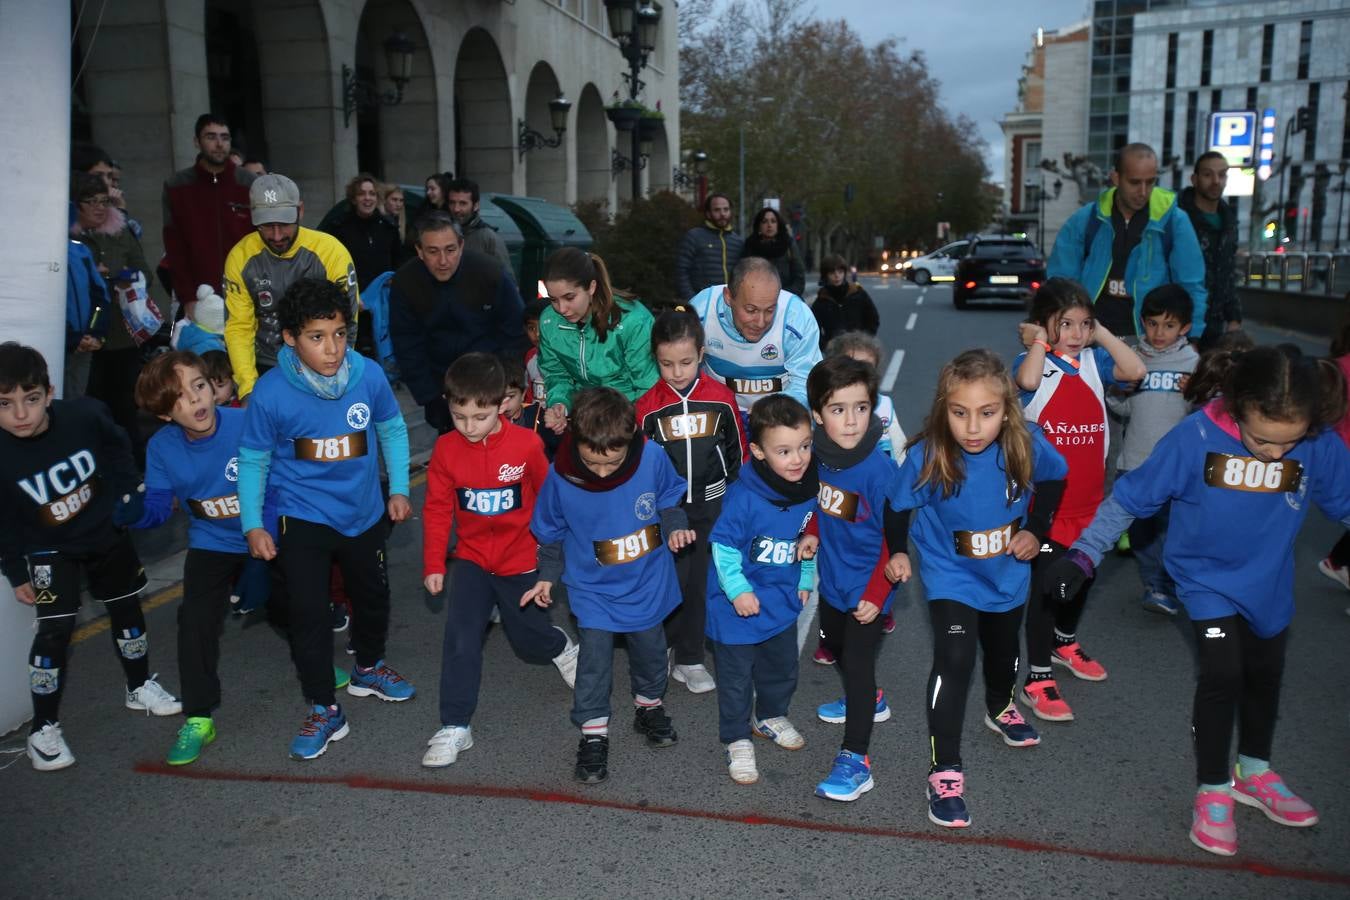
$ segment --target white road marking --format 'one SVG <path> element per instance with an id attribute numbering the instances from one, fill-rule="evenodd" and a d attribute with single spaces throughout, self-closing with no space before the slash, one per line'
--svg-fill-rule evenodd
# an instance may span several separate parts
<path id="1" fill-rule="evenodd" d="M 923 305 L 925 295 L 922 292 L 916 300 L 916 306 Z"/>
<path id="2" fill-rule="evenodd" d="M 909 316 L 905 326 L 905 330 L 910 331 L 914 329 L 917 321 L 917 312 L 912 312 Z"/>
<path id="3" fill-rule="evenodd" d="M 897 378 L 905 356 L 905 350 L 901 349 L 894 352 L 881 381 L 881 390 L 885 393 L 890 393 Z"/>
<path id="4" fill-rule="evenodd" d="M 890 289 L 891 285 L 886 282 L 882 282 L 875 285 L 873 289 L 880 290 L 885 290 Z"/>

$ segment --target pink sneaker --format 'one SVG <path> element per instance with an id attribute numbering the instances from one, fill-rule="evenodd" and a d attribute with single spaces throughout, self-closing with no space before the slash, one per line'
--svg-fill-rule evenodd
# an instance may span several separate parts
<path id="1" fill-rule="evenodd" d="M 894 632 L 896 627 L 894 616 L 888 613 L 883 616 L 882 623 L 882 633 L 888 635 Z"/>
<path id="2" fill-rule="evenodd" d="M 1037 718 L 1048 721 L 1071 721 L 1075 718 L 1071 708 L 1060 694 L 1055 679 L 1035 681 L 1027 682 L 1020 693 L 1020 698 L 1031 710 Z"/>
<path id="3" fill-rule="evenodd" d="M 1190 831 L 1190 841 L 1202 849 L 1221 856 L 1234 856 L 1237 851 L 1236 827 L 1233 820 L 1234 798 L 1228 791 L 1202 791 L 1195 795 L 1192 825 Z"/>
<path id="4" fill-rule="evenodd" d="M 1107 677 L 1107 672 L 1101 664 L 1086 654 L 1078 642 L 1055 648 L 1052 653 L 1051 662 L 1068 668 L 1076 678 L 1091 681 L 1104 681 Z"/>
<path id="5" fill-rule="evenodd" d="M 1346 589 L 1350 589 L 1350 567 L 1340 566 L 1336 566 L 1330 558 L 1325 558 L 1319 562 L 1318 567 L 1320 572 Z"/>
<path id="6" fill-rule="evenodd" d="M 837 662 L 835 657 L 826 647 L 822 642 L 817 648 L 812 658 L 815 663 L 823 665 L 833 665 Z"/>
<path id="7" fill-rule="evenodd" d="M 1269 769 L 1262 773 L 1244 778 L 1240 777 L 1239 771 L 1235 767 L 1232 784 L 1233 798 L 1239 803 L 1260 809 L 1269 819 L 1283 825 L 1295 827 L 1305 827 L 1315 825 L 1319 820 L 1316 810 L 1287 788 L 1281 777 L 1273 770 Z"/>

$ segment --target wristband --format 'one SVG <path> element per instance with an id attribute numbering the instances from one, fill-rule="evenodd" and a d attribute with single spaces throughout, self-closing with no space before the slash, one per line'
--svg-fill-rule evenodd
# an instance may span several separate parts
<path id="1" fill-rule="evenodd" d="M 1046 341 L 1037 339 L 1033 341 L 1033 344 L 1041 346 L 1048 355 L 1052 350 L 1052 345 Z"/>

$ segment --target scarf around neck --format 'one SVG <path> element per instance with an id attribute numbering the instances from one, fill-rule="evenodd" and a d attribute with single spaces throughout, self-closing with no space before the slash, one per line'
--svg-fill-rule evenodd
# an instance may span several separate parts
<path id="1" fill-rule="evenodd" d="M 817 467 L 808 465 L 802 479 L 797 482 L 789 481 L 773 471 L 766 461 L 751 455 L 751 467 L 764 483 L 767 488 L 778 496 L 782 506 L 793 506 L 816 498 L 819 492 L 819 479 Z"/>
<path id="2" fill-rule="evenodd" d="M 606 476 L 597 476 L 581 459 L 573 433 L 569 430 L 562 435 L 555 457 L 554 467 L 560 476 L 581 489 L 592 492 L 602 492 L 611 490 L 623 484 L 633 476 L 641 460 L 645 438 L 641 431 L 635 431 L 624 461 L 616 471 Z"/>
<path id="3" fill-rule="evenodd" d="M 279 351 L 277 364 L 290 384 L 298 389 L 311 393 L 322 399 L 335 400 L 342 397 L 353 380 L 359 380 L 363 367 L 363 360 L 361 356 L 350 351 L 346 353 L 338 370 L 333 376 L 324 376 L 305 365 L 289 344 L 283 344 Z"/>
<path id="4" fill-rule="evenodd" d="M 873 413 L 862 440 L 852 449 L 843 449 L 831 439 L 822 427 L 816 427 L 813 437 L 813 452 L 822 463 L 834 469 L 844 469 L 852 467 L 865 459 L 880 442 L 884 429 L 879 418 Z"/>

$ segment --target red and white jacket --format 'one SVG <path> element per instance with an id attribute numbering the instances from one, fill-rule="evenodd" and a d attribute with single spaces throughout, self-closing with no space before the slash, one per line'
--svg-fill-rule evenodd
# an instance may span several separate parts
<path id="1" fill-rule="evenodd" d="M 748 443 L 735 396 L 727 386 L 701 374 L 683 396 L 664 381 L 659 381 L 638 400 L 636 406 L 638 424 L 648 439 L 663 447 L 680 475 L 687 480 L 686 504 L 702 503 L 720 498 L 748 455 Z"/>
<path id="2" fill-rule="evenodd" d="M 519 575 L 537 569 L 537 543 L 529 528 L 535 501 L 550 468 L 540 437 L 501 418 L 502 428 L 479 443 L 471 443 L 455 430 L 438 438 L 431 458 L 423 514 L 423 576 L 445 573 L 447 544 L 453 526 L 459 527 L 454 557 L 474 563 L 493 575 Z"/>

